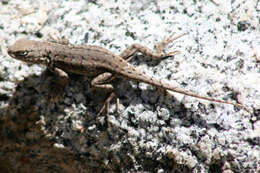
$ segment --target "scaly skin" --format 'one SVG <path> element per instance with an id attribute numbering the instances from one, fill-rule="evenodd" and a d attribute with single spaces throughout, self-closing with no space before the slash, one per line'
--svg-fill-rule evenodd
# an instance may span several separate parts
<path id="1" fill-rule="evenodd" d="M 9 47 L 8 54 L 13 58 L 29 63 L 46 65 L 52 71 L 56 71 L 64 77 L 66 76 L 66 72 L 74 73 L 84 75 L 97 76 L 93 80 L 91 84 L 95 87 L 113 90 L 113 86 L 109 82 L 116 78 L 122 78 L 147 83 L 163 89 L 206 100 L 216 102 L 228 104 L 245 108 L 246 110 L 250 110 L 247 107 L 241 104 L 199 95 L 182 89 L 172 85 L 166 82 L 146 75 L 142 72 L 138 70 L 132 65 L 128 61 L 132 56 L 138 52 L 140 52 L 144 55 L 154 58 L 159 58 L 171 56 L 179 52 L 177 51 L 166 53 L 161 53 L 165 46 L 170 42 L 176 39 L 171 36 L 167 39 L 164 39 L 161 44 L 157 44 L 157 52 L 153 51 L 146 47 L 138 44 L 134 44 L 130 46 L 124 51 L 120 55 L 116 55 L 109 51 L 101 47 L 88 45 L 78 46 L 63 43 L 45 42 L 33 41 L 25 39 L 21 39 L 15 42 L 15 44 Z"/>

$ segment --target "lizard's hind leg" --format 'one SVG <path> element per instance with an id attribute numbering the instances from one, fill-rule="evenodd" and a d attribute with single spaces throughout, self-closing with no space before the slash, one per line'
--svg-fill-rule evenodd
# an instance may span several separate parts
<path id="1" fill-rule="evenodd" d="M 186 34 L 177 35 L 179 36 L 174 37 L 174 33 L 167 38 L 164 38 L 161 42 L 157 43 L 154 44 L 154 48 L 155 50 L 150 49 L 145 46 L 135 43 L 128 47 L 121 53 L 118 55 L 122 58 L 128 61 L 130 61 L 135 54 L 139 52 L 143 54 L 146 58 L 147 57 L 154 59 L 158 59 L 166 57 L 175 55 L 181 52 L 178 51 L 178 50 L 167 53 L 164 53 L 163 51 L 168 44 L 181 37 Z"/>
<path id="2" fill-rule="evenodd" d="M 164 53 L 164 50 L 167 45 L 172 42 L 185 35 L 186 34 L 182 34 L 175 36 L 175 33 L 173 33 L 168 37 L 164 37 L 161 42 L 157 43 L 154 43 L 154 50 L 148 48 L 139 44 L 133 44 L 124 50 L 119 56 L 127 61 L 129 61 L 133 58 L 135 54 L 139 52 L 142 53 L 144 58 L 147 57 L 154 59 L 157 59 L 155 60 L 162 58 L 175 55 L 181 52 L 177 50 L 168 53 Z M 165 94 L 168 94 L 168 92 L 161 88 L 157 88 L 159 89 L 160 97 L 160 101 L 161 103 L 163 99 Z"/>

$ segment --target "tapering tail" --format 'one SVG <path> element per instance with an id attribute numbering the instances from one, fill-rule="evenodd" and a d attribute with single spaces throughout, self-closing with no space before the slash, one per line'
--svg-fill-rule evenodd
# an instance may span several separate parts
<path id="1" fill-rule="evenodd" d="M 168 82 L 153 78 L 154 77 L 150 77 L 141 72 L 140 72 L 135 69 L 136 74 L 138 73 L 138 75 L 133 75 L 132 78 L 136 80 L 136 81 L 143 82 L 153 85 L 157 87 L 161 88 L 175 92 L 193 97 L 200 99 L 207 100 L 212 102 L 216 102 L 221 103 L 234 105 L 235 106 L 244 108 L 246 110 L 251 113 L 252 111 L 248 107 L 244 105 L 239 103 L 235 103 L 230 101 L 220 100 L 222 99 L 216 99 L 211 97 L 203 96 L 197 94 L 180 88 L 172 85 L 169 83 Z"/>

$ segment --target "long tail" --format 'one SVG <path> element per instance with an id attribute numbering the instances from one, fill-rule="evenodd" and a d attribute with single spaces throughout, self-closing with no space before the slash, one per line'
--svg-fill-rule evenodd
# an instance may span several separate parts
<path id="1" fill-rule="evenodd" d="M 150 77 L 141 72 L 136 69 L 134 69 L 135 73 L 132 74 L 131 78 L 137 80 L 135 81 L 144 82 L 153 85 L 157 87 L 169 90 L 175 92 L 193 97 L 200 99 L 207 100 L 212 102 L 216 102 L 221 103 L 234 105 L 235 106 L 244 108 L 246 110 L 251 113 L 251 109 L 244 105 L 239 103 L 235 103 L 230 101 L 220 100 L 222 99 L 216 99 L 211 97 L 203 96 L 197 94 L 180 88 L 172 85 L 170 83 Z M 129 73 L 128 75 L 130 75 Z M 136 75 L 137 74 L 139 75 Z"/>

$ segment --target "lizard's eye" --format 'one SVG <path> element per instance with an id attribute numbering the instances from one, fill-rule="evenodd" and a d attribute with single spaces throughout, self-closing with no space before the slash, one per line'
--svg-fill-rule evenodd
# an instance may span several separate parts
<path id="1" fill-rule="evenodd" d="M 16 53 L 20 56 L 24 56 L 28 55 L 28 52 L 26 51 L 20 51 Z"/>

